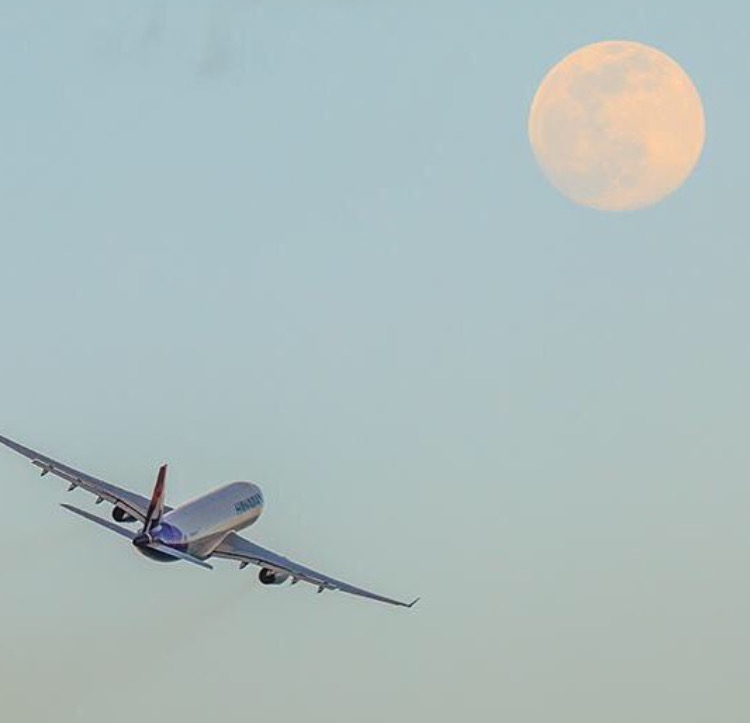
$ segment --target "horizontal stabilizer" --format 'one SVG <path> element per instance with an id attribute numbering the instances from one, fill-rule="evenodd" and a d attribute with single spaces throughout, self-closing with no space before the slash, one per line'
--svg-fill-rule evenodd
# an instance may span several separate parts
<path id="1" fill-rule="evenodd" d="M 119 526 L 113 522 L 99 517 L 72 505 L 64 503 L 60 505 L 69 511 L 110 530 L 132 541 L 137 535 L 137 533 Z M 173 558 L 186 561 L 207 569 L 214 569 L 211 565 L 189 554 L 175 549 L 166 545 L 153 543 L 146 546 Z"/>
<path id="2" fill-rule="evenodd" d="M 127 538 L 133 540 L 136 535 L 133 531 L 124 528 L 108 520 L 101 518 L 86 511 L 69 504 L 63 503 L 60 506 L 74 513 Z"/>
<path id="3" fill-rule="evenodd" d="M 186 561 L 204 568 L 212 570 L 213 566 L 189 554 L 175 549 L 166 545 L 152 543 L 148 545 L 149 548 L 174 558 Z"/>

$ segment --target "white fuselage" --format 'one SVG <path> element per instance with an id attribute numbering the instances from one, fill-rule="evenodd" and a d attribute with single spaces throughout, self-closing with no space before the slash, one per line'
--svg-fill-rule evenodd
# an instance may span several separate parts
<path id="1" fill-rule="evenodd" d="M 229 533 L 247 528 L 258 520 L 263 510 L 263 497 L 260 488 L 252 483 L 239 481 L 228 484 L 198 497 L 166 513 L 161 522 L 151 533 L 155 541 L 183 551 L 201 559 L 208 558 Z M 150 557 L 161 560 L 165 558 L 145 548 L 141 551 Z"/>

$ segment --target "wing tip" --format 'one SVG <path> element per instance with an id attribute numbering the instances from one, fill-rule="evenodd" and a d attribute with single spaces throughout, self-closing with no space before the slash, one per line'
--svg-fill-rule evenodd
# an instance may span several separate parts
<path id="1" fill-rule="evenodd" d="M 410 609 L 411 609 L 416 606 L 416 605 L 421 599 L 421 597 L 417 597 L 410 603 L 408 603 L 404 606 L 406 607 Z"/>

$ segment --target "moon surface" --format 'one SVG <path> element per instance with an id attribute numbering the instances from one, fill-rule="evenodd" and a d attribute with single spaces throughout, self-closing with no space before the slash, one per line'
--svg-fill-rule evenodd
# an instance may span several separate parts
<path id="1" fill-rule="evenodd" d="M 705 119 L 700 96 L 689 76 L 673 59 L 657 49 L 633 41 L 605 41 L 586 46 L 567 56 L 549 71 L 535 95 L 529 114 L 528 133 L 536 159 L 550 182 L 564 195 L 576 203 L 606 211 L 622 211 L 640 208 L 660 201 L 681 186 L 692 172 L 700 156 L 705 138 Z"/>

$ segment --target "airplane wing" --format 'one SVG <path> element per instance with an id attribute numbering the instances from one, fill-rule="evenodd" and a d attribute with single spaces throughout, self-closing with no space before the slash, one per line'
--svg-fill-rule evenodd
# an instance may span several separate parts
<path id="1" fill-rule="evenodd" d="M 230 533 L 213 553 L 217 557 L 236 560 L 246 564 L 250 563 L 282 573 L 288 573 L 294 582 L 302 581 L 318 586 L 318 592 L 325 590 L 337 590 L 362 597 L 398 606 L 411 608 L 415 605 L 419 598 L 409 603 L 404 602 L 377 594 L 351 585 L 327 576 L 290 560 L 247 540 L 235 533 Z"/>
<path id="2" fill-rule="evenodd" d="M 31 462 L 42 470 L 42 476 L 50 473 L 65 480 L 70 483 L 69 491 L 79 487 L 97 496 L 97 502 L 105 500 L 115 505 L 142 522 L 145 521 L 150 502 L 148 498 L 105 482 L 83 472 L 77 470 L 7 438 L 0 436 L 0 443 L 28 458 Z"/>

